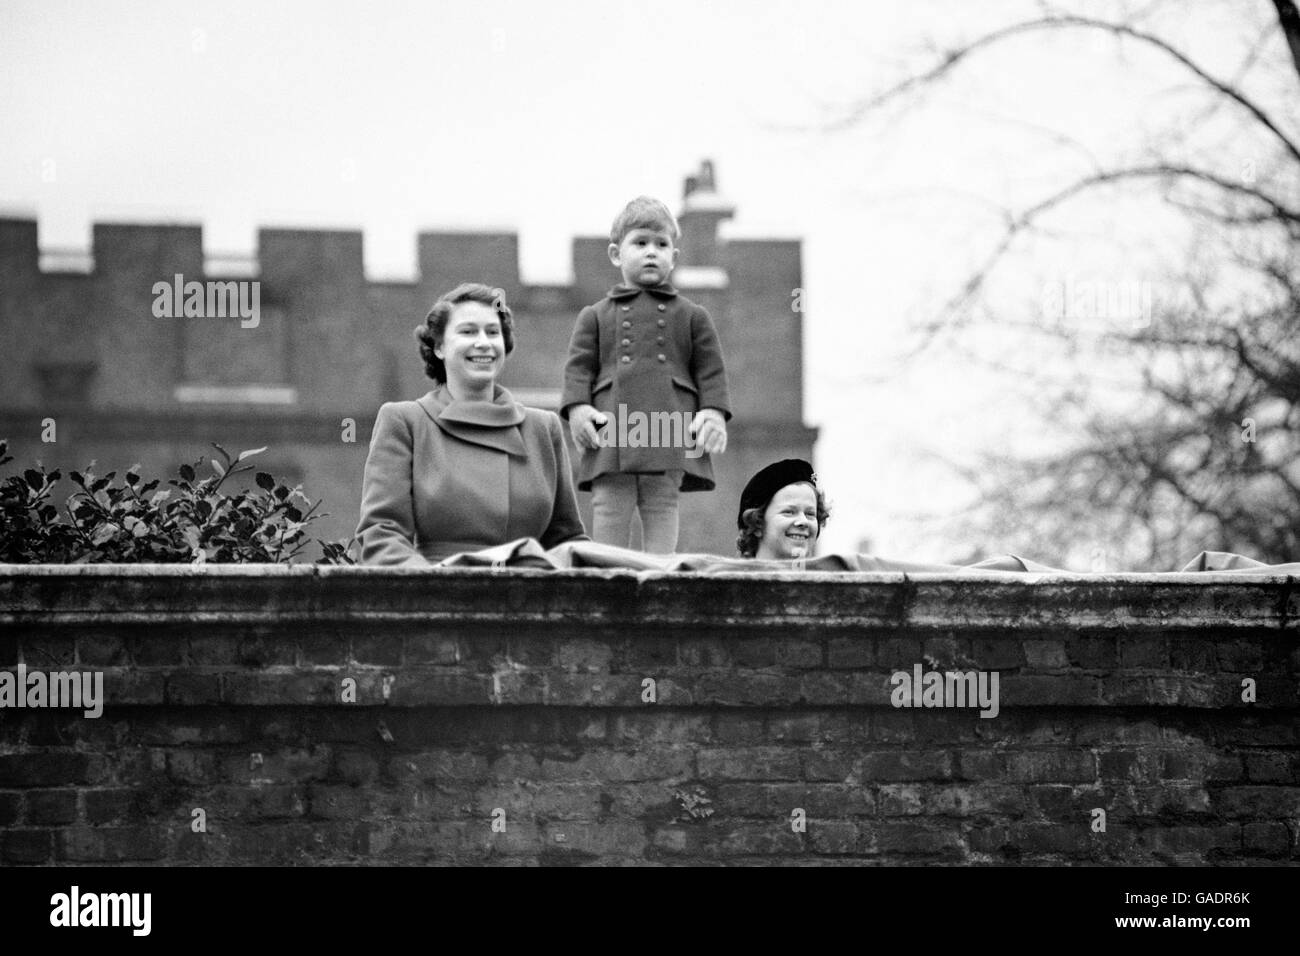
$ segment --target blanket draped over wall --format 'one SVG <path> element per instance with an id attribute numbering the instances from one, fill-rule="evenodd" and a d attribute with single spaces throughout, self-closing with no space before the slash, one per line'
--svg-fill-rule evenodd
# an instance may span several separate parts
<path id="1" fill-rule="evenodd" d="M 970 565 L 912 562 L 854 553 L 832 553 L 802 560 L 762 560 L 699 554 L 655 555 L 593 542 L 570 542 L 547 550 L 534 538 L 521 538 L 489 549 L 454 554 L 436 563 L 445 567 L 526 567 L 546 569 L 615 568 L 654 571 L 728 572 L 765 572 L 791 570 L 827 572 L 989 572 L 1074 573 L 1015 555 L 995 555 Z M 1203 551 L 1180 570 L 1184 572 L 1202 571 L 1280 574 L 1300 574 L 1300 562 L 1270 565 L 1234 553 Z"/>

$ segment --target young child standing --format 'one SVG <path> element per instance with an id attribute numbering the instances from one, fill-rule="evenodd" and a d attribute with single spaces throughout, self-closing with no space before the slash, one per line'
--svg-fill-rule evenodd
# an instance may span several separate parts
<path id="1" fill-rule="evenodd" d="M 593 540 L 628 548 L 633 514 L 640 513 L 644 551 L 668 554 L 676 550 L 678 531 L 678 492 L 709 491 L 715 487 L 709 456 L 726 450 L 726 421 L 731 417 L 723 359 L 716 330 L 707 310 L 678 293 L 668 281 L 677 259 L 678 224 L 664 203 L 644 195 L 629 202 L 612 224 L 608 254 L 623 278 L 602 300 L 580 311 L 571 341 L 561 406 L 581 455 L 578 489 L 593 491 Z M 663 442 L 663 428 L 628 442 L 627 420 L 638 421 L 688 425 L 677 432 L 681 441 Z"/>

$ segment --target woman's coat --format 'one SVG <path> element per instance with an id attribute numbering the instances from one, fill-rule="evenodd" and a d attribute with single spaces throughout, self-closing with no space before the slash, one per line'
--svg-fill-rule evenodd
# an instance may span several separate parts
<path id="1" fill-rule="evenodd" d="M 365 467 L 359 528 L 361 564 L 390 565 L 436 561 L 458 552 L 479 550 L 530 536 L 548 548 L 569 540 L 588 540 L 578 511 L 562 422 L 555 413 L 519 405 L 506 389 L 496 385 L 492 402 L 456 402 L 442 385 L 418 400 L 386 403 L 379 409 Z"/>

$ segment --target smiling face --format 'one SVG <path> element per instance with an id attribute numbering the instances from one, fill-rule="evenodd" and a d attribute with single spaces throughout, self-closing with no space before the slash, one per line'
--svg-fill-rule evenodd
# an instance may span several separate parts
<path id="1" fill-rule="evenodd" d="M 788 559 L 810 556 L 819 533 L 816 493 L 812 485 L 804 482 L 784 486 L 773 496 L 764 513 L 763 533 L 754 556 L 759 559 Z"/>
<path id="2" fill-rule="evenodd" d="M 609 255 L 612 263 L 620 268 L 625 284 L 649 287 L 666 282 L 675 264 L 678 253 L 670 231 L 663 227 L 639 227 L 628 231 L 620 243 L 609 245 Z"/>
<path id="3" fill-rule="evenodd" d="M 435 352 L 445 363 L 447 387 L 454 398 L 485 397 L 490 399 L 496 379 L 504 364 L 506 348 L 499 316 L 491 306 L 475 301 L 467 301 L 455 304 L 448 319 L 442 340 Z"/>

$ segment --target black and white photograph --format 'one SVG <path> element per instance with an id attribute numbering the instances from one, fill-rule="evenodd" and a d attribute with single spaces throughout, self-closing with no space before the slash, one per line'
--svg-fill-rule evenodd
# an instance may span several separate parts
<path id="1" fill-rule="evenodd" d="M 413 930 L 427 903 L 392 901 L 441 877 L 502 867 L 660 870 L 689 910 L 740 871 L 825 870 L 823 882 L 902 915 L 929 897 L 1009 917 L 1003 940 L 1025 940 L 1070 885 L 1069 927 L 1082 941 L 1170 928 L 1234 947 L 1285 916 L 1279 876 L 1300 863 L 1300 11 L 1295 0 L 732 0 L 728 2 L 288 0 L 4 0 L 0 23 L 0 872 L 15 927 L 105 931 L 96 938 L 195 939 L 183 895 L 285 885 L 252 919 L 367 899 Z M 594 905 L 576 872 L 573 908 Z M 958 917 L 932 928 L 963 938 Z"/>

